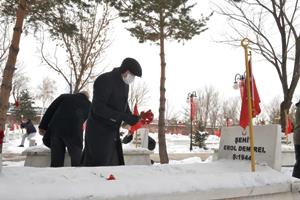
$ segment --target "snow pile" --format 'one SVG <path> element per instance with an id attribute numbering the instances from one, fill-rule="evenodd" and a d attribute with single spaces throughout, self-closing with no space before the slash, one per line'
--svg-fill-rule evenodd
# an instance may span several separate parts
<path id="1" fill-rule="evenodd" d="M 4 167 L 3 172 L 0 176 L 0 193 L 3 198 L 7 200 L 12 199 L 37 199 L 41 200 L 46 199 L 104 199 L 109 198 L 122 199 L 126 199 L 134 197 L 137 199 L 146 199 L 158 195 L 184 194 L 197 191 L 203 193 L 203 195 L 212 195 L 218 190 L 232 190 L 243 196 L 243 191 L 250 189 L 255 192 L 255 188 L 265 188 L 269 189 L 275 185 L 279 186 L 276 192 L 285 191 L 289 191 L 291 186 L 291 179 L 288 177 L 266 166 L 257 166 L 257 173 L 250 172 L 249 162 L 234 162 L 226 160 L 220 160 L 215 162 L 198 164 L 189 164 L 142 166 L 93 167 L 71 168 L 73 167 L 57 168 Z M 109 180 L 105 179 L 112 173 L 117 180 Z"/>

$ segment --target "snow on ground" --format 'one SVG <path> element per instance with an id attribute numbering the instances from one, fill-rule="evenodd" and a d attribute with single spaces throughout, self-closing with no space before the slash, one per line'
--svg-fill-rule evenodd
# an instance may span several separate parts
<path id="1" fill-rule="evenodd" d="M 193 146 L 193 150 L 191 152 L 189 148 L 190 142 L 190 138 L 188 135 L 172 134 L 166 134 L 167 153 L 172 153 L 176 154 L 177 153 L 184 153 L 189 154 L 203 152 L 213 153 L 213 149 L 218 149 L 220 138 L 214 135 L 209 135 L 206 141 L 206 146 L 208 150 L 201 149 L 198 147 Z M 11 140 L 3 145 L 3 153 L 7 153 L 20 154 L 29 146 L 29 142 L 26 138 L 25 143 L 25 147 L 18 147 L 21 141 L 21 137 L 17 139 Z M 207 163 L 212 162 L 212 155 L 207 160 L 203 161 L 198 157 L 192 155 L 189 158 L 181 160 L 170 160 L 169 164 L 180 164 L 203 163 Z M 13 162 L 11 161 L 4 161 L 2 166 L 24 166 L 24 161 Z M 281 172 L 287 175 L 287 176 L 291 176 L 292 172 L 292 167 L 283 167 Z M 38 145 L 42 145 L 42 137 L 37 133 L 34 138 L 37 144 Z M 290 144 L 282 144 L 282 150 L 293 150 L 293 146 Z M 151 133 L 148 135 L 158 142 L 158 133 Z M 153 153 L 158 153 L 158 143 L 155 148 Z M 160 165 L 157 162 L 156 165 Z"/>
<path id="2" fill-rule="evenodd" d="M 208 163 L 178 164 L 146 166 L 128 166 L 106 167 L 84 167 L 76 168 L 72 167 L 60 168 L 4 167 L 1 175 L 0 173 L 0 193 L 6 200 L 13 199 L 37 199 L 41 200 L 46 199 L 98 199 L 114 198 L 118 199 L 118 195 L 125 199 L 135 196 L 151 199 L 151 194 L 162 195 L 175 193 L 179 194 L 200 191 L 204 193 L 213 193 L 219 188 L 237 191 L 242 191 L 246 188 L 254 190 L 259 187 L 264 187 L 268 188 L 272 185 L 280 184 L 282 190 L 289 190 L 291 179 L 288 177 L 266 166 L 257 166 L 257 171 L 254 173 L 249 172 L 249 162 L 234 162 L 227 160 L 221 160 Z M 111 173 L 116 179 L 110 181 L 106 179 Z"/>
<path id="3" fill-rule="evenodd" d="M 167 148 L 167 152 L 171 154 L 181 153 L 185 153 L 189 154 L 205 152 L 209 153 L 213 153 L 213 148 L 218 148 L 219 142 L 219 138 L 216 136 L 210 135 L 206 141 L 208 150 L 201 149 L 193 146 L 193 150 L 190 152 L 190 137 L 186 135 L 174 134 L 167 134 L 166 137 Z M 21 154 L 29 146 L 29 142 L 26 138 L 24 147 L 18 147 L 21 142 L 21 138 L 11 140 L 6 143 L 4 143 L 3 148 L 3 153 L 8 154 L 10 153 L 15 154 Z M 191 157 L 183 160 L 170 160 L 170 164 L 185 163 L 202 163 L 203 161 L 198 157 L 193 157 L 191 154 Z M 5 161 L 3 163 L 4 166 L 24 166 L 24 161 L 15 162 Z M 42 137 L 38 133 L 34 138 L 37 144 L 38 145 L 42 145 Z M 157 133 L 151 133 L 148 135 L 156 141 L 158 140 Z M 156 147 L 153 152 L 158 154 L 158 142 L 157 143 Z M 133 148 L 129 145 L 124 145 L 124 148 Z M 212 158 L 210 157 L 206 162 L 211 162 Z"/>
<path id="4" fill-rule="evenodd" d="M 218 188 L 233 189 L 257 187 L 267 187 L 271 184 L 276 184 L 289 183 L 298 180 L 291 177 L 292 169 L 291 167 L 282 168 L 280 173 L 266 166 L 257 166 L 257 170 L 254 174 L 250 172 L 250 162 L 233 162 L 229 160 L 223 160 L 213 161 L 211 156 L 205 161 L 192 156 L 183 160 L 170 160 L 169 165 L 156 163 L 151 166 L 128 166 L 106 167 L 85 167 L 45 168 L 24 167 L 24 161 L 15 162 L 5 161 L 0 176 L 0 194 L 5 196 L 5 200 L 14 199 L 72 199 L 97 199 L 97 197 L 106 198 L 118 198 L 118 194 L 129 199 L 132 195 L 147 197 L 152 194 L 182 193 L 207 190 L 212 191 Z M 218 147 L 219 142 L 219 138 L 215 136 L 210 136 L 206 142 L 208 150 L 200 149 L 194 146 L 192 152 L 189 149 L 190 140 L 189 136 L 168 134 L 166 137 L 168 153 L 187 153 L 209 152 Z M 18 146 L 22 138 L 20 138 L 4 143 L 3 154 L 20 154 L 29 146 L 29 142 L 26 140 L 24 148 Z M 37 145 L 42 144 L 41 136 L 37 134 L 35 138 Z M 111 174 L 115 175 L 116 180 L 109 181 L 105 179 Z M 150 133 L 150 136 L 157 140 L 157 133 Z M 158 153 L 158 144 L 153 152 Z M 292 146 L 287 145 L 283 148 L 288 149 Z"/>

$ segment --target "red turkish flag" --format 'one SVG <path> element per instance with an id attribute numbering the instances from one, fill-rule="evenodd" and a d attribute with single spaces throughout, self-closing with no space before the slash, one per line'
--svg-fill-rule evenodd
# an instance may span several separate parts
<path id="1" fill-rule="evenodd" d="M 250 80 L 250 84 L 251 100 L 252 114 L 252 118 L 259 114 L 261 111 L 259 103 L 260 103 L 260 99 L 257 88 L 256 86 L 254 77 L 252 73 L 251 66 L 251 61 L 249 61 L 250 75 L 249 73 Z M 248 106 L 247 85 L 247 79 L 245 79 L 245 83 L 244 85 L 241 110 L 240 117 L 240 126 L 245 129 L 248 125 L 249 121 Z"/>
<path id="2" fill-rule="evenodd" d="M 287 135 L 293 132 L 293 127 L 292 122 L 290 118 L 291 117 L 287 117 L 287 124 L 286 122 L 287 125 L 286 126 L 285 135 Z"/>
<path id="3" fill-rule="evenodd" d="M 142 123 L 140 120 L 139 122 L 132 126 L 130 128 L 129 132 L 133 134 L 135 131 L 142 127 Z M 133 115 L 138 116 L 139 114 L 138 110 L 137 103 L 135 103 L 134 108 L 134 110 Z"/>
<path id="4" fill-rule="evenodd" d="M 221 131 L 219 130 L 214 130 L 214 135 L 215 135 L 220 138 L 221 136 Z"/>

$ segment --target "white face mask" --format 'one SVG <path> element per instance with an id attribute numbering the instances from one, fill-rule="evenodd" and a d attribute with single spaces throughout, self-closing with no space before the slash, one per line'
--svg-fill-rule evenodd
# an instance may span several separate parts
<path id="1" fill-rule="evenodd" d="M 126 75 L 125 73 L 125 76 L 122 76 L 124 82 L 129 85 L 130 84 L 134 81 L 135 77 L 136 76 L 131 73 L 129 71 Z"/>

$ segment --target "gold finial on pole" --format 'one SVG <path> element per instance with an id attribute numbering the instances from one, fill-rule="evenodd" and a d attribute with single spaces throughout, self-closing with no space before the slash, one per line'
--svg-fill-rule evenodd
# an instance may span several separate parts
<path id="1" fill-rule="evenodd" d="M 245 57 L 246 75 L 247 92 L 248 106 L 249 125 L 250 147 L 251 161 L 251 169 L 253 173 L 255 170 L 255 163 L 254 144 L 254 136 L 253 132 L 252 113 L 252 100 L 251 93 L 250 72 L 250 68 L 248 60 L 248 47 L 250 42 L 248 38 L 244 38 L 241 42 L 241 46 L 244 48 L 245 52 Z"/>

